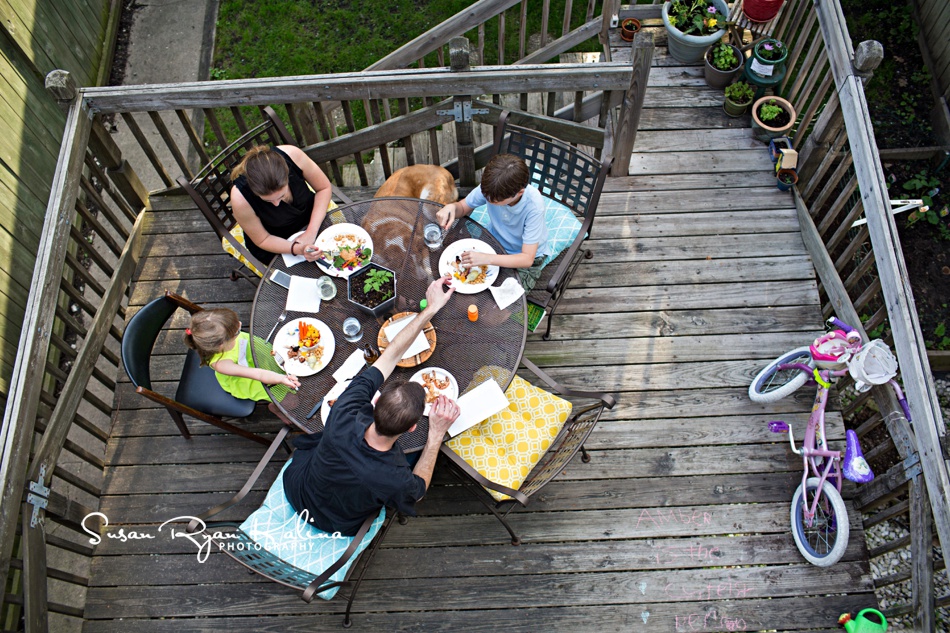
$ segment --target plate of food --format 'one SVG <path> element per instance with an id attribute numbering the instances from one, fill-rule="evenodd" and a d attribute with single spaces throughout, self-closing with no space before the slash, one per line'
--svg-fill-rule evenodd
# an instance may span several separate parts
<path id="1" fill-rule="evenodd" d="M 279 330 L 274 339 L 273 348 L 275 355 L 283 359 L 283 368 L 286 373 L 302 377 L 316 374 L 328 365 L 335 351 L 335 340 L 332 332 L 328 326 L 320 320 L 310 317 L 303 317 L 288 322 Z"/>
<path id="2" fill-rule="evenodd" d="M 333 225 L 319 234 L 314 245 L 323 251 L 322 263 L 327 265 L 322 266 L 328 275 L 342 278 L 346 278 L 370 262 L 374 251 L 372 239 L 365 229 L 356 224 L 343 223 Z"/>
<path id="3" fill-rule="evenodd" d="M 467 238 L 452 243 L 445 248 L 439 262 L 439 271 L 440 275 L 450 274 L 453 279 L 452 284 L 458 293 L 465 294 L 475 294 L 488 288 L 495 280 L 499 273 L 499 267 L 491 265 L 476 266 L 465 268 L 461 262 L 461 254 L 466 251 L 474 251 L 482 253 L 496 254 L 493 248 L 488 244 L 480 240 Z"/>
<path id="4" fill-rule="evenodd" d="M 454 400 L 458 399 L 459 392 L 458 383 L 452 374 L 441 368 L 434 367 L 422 369 L 416 372 L 409 380 L 422 385 L 426 393 L 424 415 L 429 416 L 431 405 L 440 395 L 444 395 Z"/>
<path id="5" fill-rule="evenodd" d="M 330 412 L 333 405 L 351 383 L 353 379 L 349 379 L 335 384 L 327 393 L 324 397 L 321 407 L 321 418 L 325 426 L 327 424 Z M 372 400 L 372 404 L 375 405 L 380 396 L 380 392 L 377 391 Z"/>

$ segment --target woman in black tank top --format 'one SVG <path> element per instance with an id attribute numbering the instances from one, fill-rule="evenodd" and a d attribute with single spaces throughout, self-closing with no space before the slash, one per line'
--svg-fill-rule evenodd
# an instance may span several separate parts
<path id="1" fill-rule="evenodd" d="M 307 250 L 313 245 L 326 214 L 331 195 L 331 185 L 325 174 L 304 152 L 295 146 L 282 145 L 272 148 L 259 146 L 251 149 L 232 172 L 231 206 L 235 218 L 243 229 L 248 250 L 264 264 L 268 264 L 276 253 L 288 253 L 304 256 L 310 262 L 321 256 L 320 250 Z M 301 231 L 302 235 L 290 240 L 290 236 Z"/>

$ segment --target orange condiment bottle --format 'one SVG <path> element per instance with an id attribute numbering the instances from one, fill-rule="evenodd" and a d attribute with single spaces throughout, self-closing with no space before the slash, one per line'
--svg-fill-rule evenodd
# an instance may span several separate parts
<path id="1" fill-rule="evenodd" d="M 470 321 L 474 322 L 478 320 L 479 315 L 478 308 L 475 304 L 468 305 L 468 317 Z"/>

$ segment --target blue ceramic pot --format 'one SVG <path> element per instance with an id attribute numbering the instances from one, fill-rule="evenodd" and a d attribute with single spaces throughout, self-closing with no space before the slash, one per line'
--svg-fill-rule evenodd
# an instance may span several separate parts
<path id="1" fill-rule="evenodd" d="M 683 63 L 699 63 L 703 61 L 705 52 L 709 47 L 720 40 L 725 34 L 725 23 L 729 13 L 729 8 L 724 0 L 709 0 L 717 10 L 723 28 L 712 34 L 703 36 L 689 35 L 683 33 L 669 22 L 669 10 L 672 2 L 668 0 L 662 7 L 662 19 L 668 35 L 668 47 L 670 55 L 675 59 Z"/>

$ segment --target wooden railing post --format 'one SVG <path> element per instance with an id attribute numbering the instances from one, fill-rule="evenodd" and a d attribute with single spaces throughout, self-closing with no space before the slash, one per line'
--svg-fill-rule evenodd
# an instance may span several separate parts
<path id="1" fill-rule="evenodd" d="M 472 100 L 470 95 L 454 96 L 453 103 L 456 114 L 455 128 L 458 157 L 460 184 L 464 187 L 472 187 L 476 185 L 475 176 L 474 139 L 473 126 L 471 119 L 471 108 Z M 450 40 L 450 61 L 452 73 L 465 72 L 470 69 L 470 43 L 465 37 L 457 37 Z"/>
<path id="2" fill-rule="evenodd" d="M 809 181 L 825 153 L 829 151 L 835 137 L 844 124 L 837 93 L 833 92 L 816 122 L 812 132 L 799 150 L 800 155 L 799 179 L 803 184 Z M 878 41 L 869 40 L 860 43 L 855 53 L 852 65 L 856 74 L 860 79 L 865 86 L 883 59 L 883 47 Z"/>
<path id="3" fill-rule="evenodd" d="M 632 57 L 633 71 L 630 83 L 621 105 L 613 147 L 613 161 L 610 172 L 610 176 L 626 176 L 628 171 L 645 97 L 655 44 L 652 31 L 641 30 L 635 37 L 632 46 Z"/>

